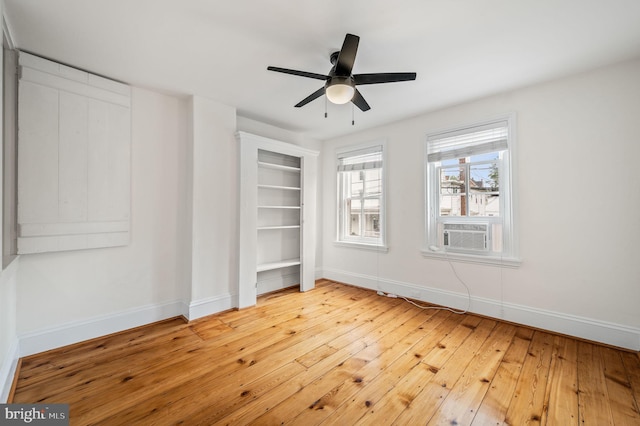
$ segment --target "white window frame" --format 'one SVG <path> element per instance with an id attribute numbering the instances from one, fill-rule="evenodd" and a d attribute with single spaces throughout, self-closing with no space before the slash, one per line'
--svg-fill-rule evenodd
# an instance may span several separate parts
<path id="1" fill-rule="evenodd" d="M 514 169 L 513 165 L 516 151 L 516 115 L 512 113 L 488 120 L 434 132 L 428 134 L 424 145 L 425 223 L 424 245 L 422 252 L 424 257 L 454 260 L 464 262 L 516 267 L 521 264 L 518 253 L 517 231 L 515 225 L 516 194 L 514 190 Z M 440 216 L 439 201 L 439 178 L 438 173 L 441 162 L 433 160 L 439 156 L 429 149 L 435 145 L 435 141 L 446 136 L 471 133 L 475 130 L 492 126 L 505 121 L 508 134 L 505 148 L 497 148 L 501 153 L 498 162 L 498 166 L 500 178 L 500 217 L 450 217 Z M 446 249 L 443 245 L 442 241 L 438 241 L 438 224 L 451 223 L 487 224 L 498 223 L 502 225 L 502 251 L 497 253 L 492 251 L 482 252 Z M 428 155 L 432 153 L 431 162 Z"/>
<path id="2" fill-rule="evenodd" d="M 387 161 L 386 154 L 387 150 L 386 141 L 382 140 L 378 140 L 370 143 L 341 147 L 336 150 L 336 178 L 337 182 L 336 193 L 336 245 L 380 251 L 387 251 L 386 240 L 386 175 Z M 340 171 L 341 159 L 373 152 L 381 150 L 382 163 L 381 168 L 381 187 L 379 221 L 380 237 L 374 238 L 361 236 L 355 237 L 346 234 L 347 225 L 345 221 L 344 192 L 344 184 L 341 174 L 344 172 Z"/>

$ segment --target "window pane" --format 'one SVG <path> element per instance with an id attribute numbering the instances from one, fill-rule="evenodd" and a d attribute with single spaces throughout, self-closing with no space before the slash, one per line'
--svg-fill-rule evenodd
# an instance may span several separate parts
<path id="1" fill-rule="evenodd" d="M 349 183 L 348 188 L 348 192 L 347 196 L 352 197 L 361 197 L 363 190 L 363 185 L 362 172 L 358 171 L 353 171 L 351 172 L 345 173 Z"/>
<path id="2" fill-rule="evenodd" d="M 360 214 L 361 206 L 361 200 L 359 199 L 352 199 L 347 201 L 348 204 L 349 214 L 353 213 Z"/>
<path id="3" fill-rule="evenodd" d="M 347 229 L 346 236 L 361 236 L 360 226 L 361 208 L 361 203 L 360 199 L 353 199 L 351 200 L 347 200 L 346 205 L 346 213 L 345 217 L 348 218 Z"/>
<path id="4" fill-rule="evenodd" d="M 360 229 L 360 215 L 361 214 L 357 213 L 355 214 L 351 214 L 350 217 L 348 235 L 351 236 L 361 236 Z"/>
<path id="5" fill-rule="evenodd" d="M 441 195 L 439 204 L 440 206 L 440 216 L 464 216 L 465 212 L 462 210 L 463 204 L 463 198 L 466 198 L 461 195 Z"/>
<path id="6" fill-rule="evenodd" d="M 500 215 L 499 206 L 499 196 L 488 193 L 472 192 L 469 195 L 468 200 L 469 216 L 474 217 L 497 217 Z"/>
<path id="7" fill-rule="evenodd" d="M 439 204 L 440 208 L 440 216 L 466 216 L 465 177 L 465 167 L 444 167 L 440 169 L 440 200 Z"/>
<path id="8" fill-rule="evenodd" d="M 459 159 L 455 158 L 456 159 L 448 159 L 442 160 L 441 164 L 443 167 L 448 166 L 452 166 L 460 164 Z"/>
<path id="9" fill-rule="evenodd" d="M 379 237 L 380 233 L 380 199 L 366 199 L 364 202 L 364 237 Z"/>
<path id="10" fill-rule="evenodd" d="M 499 158 L 499 154 L 498 150 L 493 152 L 485 153 L 484 154 L 474 155 L 470 157 L 470 162 L 475 163 L 473 162 L 490 161 L 497 161 Z"/>
<path id="11" fill-rule="evenodd" d="M 470 191 L 479 190 L 483 191 L 498 187 L 498 177 L 497 166 L 493 163 L 487 163 L 483 164 L 471 164 L 470 167 L 470 182 L 469 180 Z"/>
<path id="12" fill-rule="evenodd" d="M 484 163 L 486 164 L 470 165 L 469 194 L 468 200 L 469 216 L 500 216 L 499 187 L 497 167 L 495 163 Z"/>
<path id="13" fill-rule="evenodd" d="M 450 167 L 446 168 L 440 168 L 440 194 L 457 194 L 464 193 L 465 191 L 464 183 L 465 179 L 465 171 L 464 167 Z"/>
<path id="14" fill-rule="evenodd" d="M 363 174 L 364 182 L 365 197 L 375 195 L 379 195 L 381 192 L 381 169 L 374 169 L 372 170 L 368 170 L 361 172 Z"/>

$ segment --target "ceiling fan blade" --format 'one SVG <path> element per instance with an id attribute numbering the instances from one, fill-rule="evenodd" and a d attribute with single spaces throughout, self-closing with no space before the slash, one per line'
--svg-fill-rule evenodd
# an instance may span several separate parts
<path id="1" fill-rule="evenodd" d="M 267 70 L 288 74 L 311 78 L 326 81 L 329 77 L 325 75 L 308 72 L 289 69 L 270 66 L 268 66 Z"/>
<path id="2" fill-rule="evenodd" d="M 352 101 L 357 107 L 363 111 L 367 111 L 371 108 L 359 91 L 356 88 Z"/>
<path id="3" fill-rule="evenodd" d="M 353 76 L 356 85 L 374 84 L 394 82 L 409 81 L 416 79 L 416 73 L 374 73 L 370 74 L 357 74 Z"/>
<path id="4" fill-rule="evenodd" d="M 315 92 L 310 95 L 294 106 L 300 108 L 301 107 L 316 99 L 321 96 L 325 94 L 325 87 L 323 86 Z"/>
<path id="5" fill-rule="evenodd" d="M 350 76 L 352 72 L 359 43 L 359 37 L 351 34 L 346 34 L 344 41 L 335 65 L 335 74 L 339 76 Z"/>

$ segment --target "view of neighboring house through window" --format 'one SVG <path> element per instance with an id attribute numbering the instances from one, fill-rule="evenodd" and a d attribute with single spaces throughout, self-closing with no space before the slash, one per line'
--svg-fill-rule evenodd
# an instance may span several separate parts
<path id="1" fill-rule="evenodd" d="M 510 173 L 511 121 L 510 117 L 504 119 L 433 134 L 427 136 L 427 234 L 426 239 L 429 246 L 436 246 L 447 251 L 471 254 L 509 256 L 513 255 L 513 240 Z"/>
<path id="2" fill-rule="evenodd" d="M 439 210 L 440 216 L 475 217 L 500 217 L 499 188 L 499 174 L 498 170 L 499 152 L 491 152 L 491 153 L 442 161 L 441 166 L 437 167 L 440 187 Z"/>
<path id="3" fill-rule="evenodd" d="M 347 148 L 337 153 L 338 193 L 338 242 L 354 243 L 377 246 L 384 246 L 383 169 L 383 144 L 378 144 L 369 146 L 354 148 Z"/>

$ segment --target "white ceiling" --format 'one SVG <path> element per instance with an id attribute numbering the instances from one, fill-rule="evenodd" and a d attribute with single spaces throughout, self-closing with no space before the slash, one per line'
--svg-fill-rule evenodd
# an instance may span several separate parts
<path id="1" fill-rule="evenodd" d="M 321 140 L 416 115 L 446 106 L 640 56 L 640 0 L 627 0 L 305 0 L 5 0 L 7 20 L 17 48 L 135 85 L 176 94 L 197 94 L 236 107 L 239 115 L 308 135 Z M 347 32 L 361 36 L 353 73 L 392 72 L 417 72 L 417 81 L 363 86 L 359 89 L 373 109 L 364 113 L 355 108 L 355 126 L 351 125 L 352 109 L 350 105 L 328 105 L 329 118 L 324 118 L 325 104 L 324 96 L 299 109 L 292 106 L 323 85 L 321 81 L 267 71 L 268 65 L 326 74 L 330 70 L 329 53 L 339 49 Z"/>

